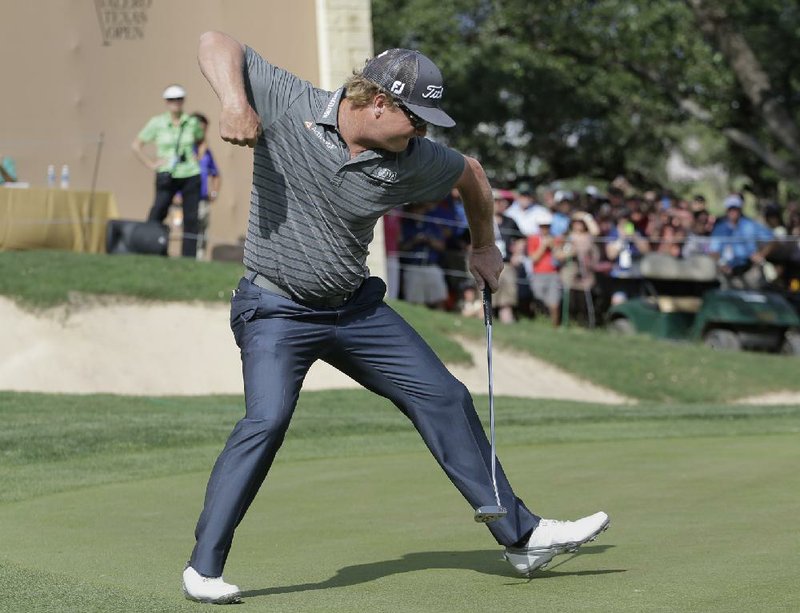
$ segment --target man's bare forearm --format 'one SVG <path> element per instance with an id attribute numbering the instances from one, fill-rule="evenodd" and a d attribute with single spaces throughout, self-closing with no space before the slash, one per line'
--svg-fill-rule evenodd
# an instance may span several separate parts
<path id="1" fill-rule="evenodd" d="M 245 85 L 244 68 L 244 47 L 237 41 L 224 33 L 211 31 L 201 35 L 198 53 L 198 61 L 202 72 L 219 98 L 222 107 L 219 120 L 220 136 L 227 142 L 241 146 L 255 147 L 262 130 L 261 121 L 258 115 L 248 102 Z"/>
<path id="2" fill-rule="evenodd" d="M 499 287 L 499 276 L 503 268 L 502 257 L 494 239 L 494 210 L 491 189 L 485 174 L 479 162 L 473 158 L 465 156 L 465 168 L 456 185 L 461 195 L 470 229 L 472 246 L 469 257 L 469 269 L 476 281 L 477 288 L 482 291 L 486 283 L 493 292 Z"/>
<path id="3" fill-rule="evenodd" d="M 480 163 L 473 158 L 465 156 L 466 165 L 457 185 L 463 201 L 471 235 L 471 242 L 474 249 L 494 245 L 493 206 L 491 188 Z"/>
<path id="4" fill-rule="evenodd" d="M 224 107 L 241 107 L 247 104 L 247 100 L 243 75 L 244 49 L 241 43 L 226 34 L 215 31 L 209 31 L 201 35 L 198 50 L 198 61 L 201 70 Z"/>

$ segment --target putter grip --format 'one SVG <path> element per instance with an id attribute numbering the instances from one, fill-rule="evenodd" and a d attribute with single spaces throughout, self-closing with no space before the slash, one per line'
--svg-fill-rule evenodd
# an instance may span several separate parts
<path id="1" fill-rule="evenodd" d="M 484 321 L 485 325 L 489 326 L 492 322 L 492 296 L 490 288 L 485 284 L 483 291 L 483 299 Z"/>

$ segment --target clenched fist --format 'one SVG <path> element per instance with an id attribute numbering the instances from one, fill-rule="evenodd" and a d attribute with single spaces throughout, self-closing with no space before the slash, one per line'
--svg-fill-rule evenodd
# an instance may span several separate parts
<path id="1" fill-rule="evenodd" d="M 259 116 L 250 105 L 246 104 L 242 106 L 223 106 L 220 118 L 220 136 L 224 141 L 241 146 L 254 147 L 263 130 Z"/>

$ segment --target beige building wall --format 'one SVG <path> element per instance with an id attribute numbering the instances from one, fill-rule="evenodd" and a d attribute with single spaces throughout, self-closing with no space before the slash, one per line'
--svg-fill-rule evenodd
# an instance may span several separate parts
<path id="1" fill-rule="evenodd" d="M 319 84 L 323 89 L 335 90 L 352 74 L 354 69 L 362 67 L 367 59 L 373 56 L 370 0 L 315 0 L 317 23 L 317 32 L 320 79 Z M 386 278 L 386 263 L 383 224 L 382 220 L 376 225 L 374 238 L 371 244 L 367 261 L 371 274 Z"/>
<path id="2" fill-rule="evenodd" d="M 338 87 L 355 69 L 364 65 L 365 61 L 373 55 L 370 0 L 315 0 L 317 19 L 318 54 L 320 70 L 320 87 L 332 90 Z"/>
<path id="3" fill-rule="evenodd" d="M 114 192 L 123 218 L 144 219 L 154 198 L 153 173 L 139 163 L 129 146 L 149 118 L 166 110 L 160 94 L 168 84 L 179 83 L 187 89 L 186 111 L 203 111 L 211 121 L 209 142 L 223 177 L 222 191 L 212 210 L 211 243 L 232 243 L 245 233 L 252 168 L 252 151 L 226 144 L 218 137 L 219 102 L 197 67 L 196 52 L 200 33 L 218 28 L 249 45 L 271 61 L 316 84 L 334 87 L 372 52 L 369 0 L 46 0 L 11 0 L 4 2 L 0 24 L 0 47 L 4 59 L 2 95 L 0 99 L 0 155 L 11 155 L 16 161 L 20 180 L 35 185 L 45 185 L 47 165 L 70 165 L 72 188 L 90 190 L 102 134 L 96 189 Z"/>

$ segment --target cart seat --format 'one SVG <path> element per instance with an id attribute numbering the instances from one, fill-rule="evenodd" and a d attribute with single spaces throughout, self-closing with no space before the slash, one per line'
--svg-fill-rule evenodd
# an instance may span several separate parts
<path id="1" fill-rule="evenodd" d="M 716 262 L 708 255 L 697 255 L 684 259 L 680 259 L 666 254 L 652 253 L 644 256 L 641 262 L 641 274 L 643 278 L 648 279 L 683 281 L 693 281 L 703 283 L 708 283 L 716 280 L 717 276 Z"/>
<path id="2" fill-rule="evenodd" d="M 701 297 L 687 296 L 660 296 L 656 297 L 656 299 L 659 311 L 663 313 L 685 312 L 686 313 L 696 313 L 700 310 L 703 301 Z"/>

